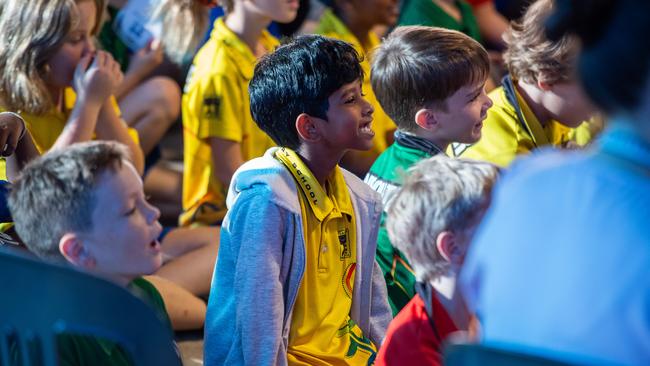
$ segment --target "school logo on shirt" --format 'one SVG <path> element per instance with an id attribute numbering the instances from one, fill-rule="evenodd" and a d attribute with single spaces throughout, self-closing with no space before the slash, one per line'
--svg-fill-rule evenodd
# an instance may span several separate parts
<path id="1" fill-rule="evenodd" d="M 354 282 L 355 273 L 356 269 L 356 263 L 350 263 L 352 264 L 348 265 L 344 272 L 344 275 L 342 279 L 342 283 L 344 290 L 346 294 L 349 298 L 352 298 L 352 294 Z"/>
<path id="2" fill-rule="evenodd" d="M 218 117 L 219 113 L 220 102 L 220 98 L 213 96 L 208 96 L 203 99 L 202 113 L 204 117 L 210 118 L 214 118 Z"/>
<path id="3" fill-rule="evenodd" d="M 342 229 L 338 229 L 338 239 L 341 246 L 340 255 L 340 260 L 343 260 L 351 257 L 351 252 L 349 240 L 349 230 L 346 228 Z"/>

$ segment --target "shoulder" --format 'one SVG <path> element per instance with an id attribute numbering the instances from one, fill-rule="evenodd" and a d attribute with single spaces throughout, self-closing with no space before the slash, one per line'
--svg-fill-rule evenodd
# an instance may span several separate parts
<path id="1" fill-rule="evenodd" d="M 284 166 L 272 156 L 278 148 L 276 147 L 270 149 L 261 157 L 250 160 L 243 164 L 234 174 L 228 191 L 227 204 L 228 208 L 234 207 L 240 199 L 250 199 L 253 197 L 273 203 L 294 213 L 300 213 L 300 205 L 298 199 L 298 192 L 294 179 Z"/>
<path id="2" fill-rule="evenodd" d="M 146 301 L 153 305 L 160 310 L 165 311 L 165 307 L 164 302 L 161 295 L 152 283 L 141 277 L 135 279 L 131 282 L 129 286 L 131 290 Z"/>
<path id="3" fill-rule="evenodd" d="M 381 200 L 380 195 L 358 177 L 352 173 L 342 168 L 340 168 L 345 180 L 347 186 L 352 196 L 369 204 L 378 204 Z"/>
<path id="4" fill-rule="evenodd" d="M 490 121 L 495 120 L 508 122 L 513 123 L 517 122 L 517 115 L 514 106 L 511 104 L 506 95 L 505 89 L 501 86 L 491 91 L 488 95 L 493 103 L 492 107 L 488 111 L 486 121 Z"/>

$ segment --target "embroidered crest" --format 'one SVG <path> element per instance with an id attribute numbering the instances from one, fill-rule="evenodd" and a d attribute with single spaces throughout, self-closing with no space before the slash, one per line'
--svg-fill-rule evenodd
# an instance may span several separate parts
<path id="1" fill-rule="evenodd" d="M 220 98 L 213 96 L 205 97 L 203 100 L 202 113 L 204 117 L 210 118 L 214 118 L 218 117 L 219 113 L 220 103 Z"/>
<path id="2" fill-rule="evenodd" d="M 338 239 L 341 246 L 340 255 L 340 260 L 346 259 L 351 257 L 351 252 L 349 240 L 349 231 L 347 228 L 343 229 L 338 230 Z"/>

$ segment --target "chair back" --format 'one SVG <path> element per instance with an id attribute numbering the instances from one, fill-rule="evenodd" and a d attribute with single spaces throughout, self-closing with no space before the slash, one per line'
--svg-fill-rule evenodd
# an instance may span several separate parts
<path id="1" fill-rule="evenodd" d="M 0 280 L 3 284 L 0 290 L 0 365 L 13 365 L 17 359 L 25 365 L 58 365 L 58 360 L 56 336 L 62 333 L 98 337 L 115 343 L 128 353 L 135 365 L 177 366 L 182 365 L 173 340 L 173 334 L 150 306 L 124 288 L 103 279 L 66 267 L 46 263 L 4 247 L 0 249 Z"/>

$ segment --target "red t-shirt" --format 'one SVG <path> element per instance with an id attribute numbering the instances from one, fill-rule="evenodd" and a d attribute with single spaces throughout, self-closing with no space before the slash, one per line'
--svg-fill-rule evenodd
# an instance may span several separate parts
<path id="1" fill-rule="evenodd" d="M 411 366 L 422 365 L 442 365 L 441 343 L 449 334 L 458 330 L 441 303 L 437 299 L 434 292 L 432 299 L 432 312 L 437 333 L 437 336 L 428 317 L 424 302 L 417 293 L 411 300 L 398 314 L 389 325 L 384 343 L 380 349 L 375 362 L 375 366 L 390 365 L 407 365 Z"/>
<path id="2" fill-rule="evenodd" d="M 488 2 L 492 1 L 494 0 L 467 0 L 465 1 L 474 7 L 481 5 Z"/>

